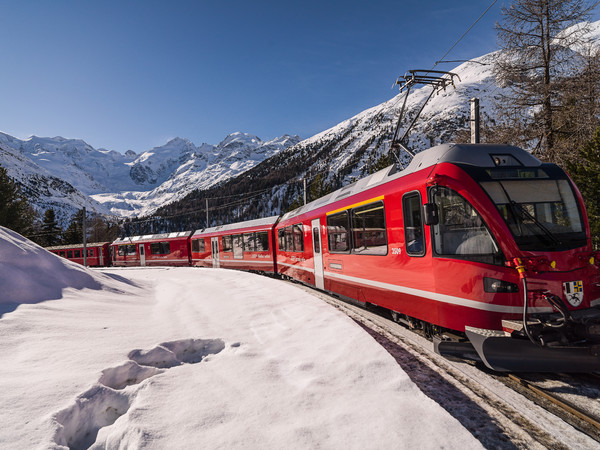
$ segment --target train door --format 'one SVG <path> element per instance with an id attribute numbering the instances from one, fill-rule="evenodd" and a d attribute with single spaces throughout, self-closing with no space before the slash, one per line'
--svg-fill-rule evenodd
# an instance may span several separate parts
<path id="1" fill-rule="evenodd" d="M 145 255 L 145 251 L 144 244 L 139 244 L 140 266 L 145 266 L 146 264 Z"/>
<path id="2" fill-rule="evenodd" d="M 219 246 L 218 237 L 215 237 L 211 238 L 211 247 L 213 264 L 213 268 L 218 268 L 220 267 L 219 254 Z"/>
<path id="3" fill-rule="evenodd" d="M 311 224 L 312 232 L 314 270 L 315 280 L 315 286 L 319 289 L 324 289 L 324 281 L 323 258 L 321 242 L 320 223 L 320 219 L 316 219 L 312 220 Z"/>

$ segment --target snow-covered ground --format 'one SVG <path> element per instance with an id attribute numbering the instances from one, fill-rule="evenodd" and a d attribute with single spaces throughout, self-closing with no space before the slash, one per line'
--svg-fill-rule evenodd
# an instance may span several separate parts
<path id="1" fill-rule="evenodd" d="M 0 448 L 22 449 L 43 448 L 172 448 L 481 448 L 481 444 L 454 418 L 419 390 L 397 363 L 373 338 L 344 314 L 296 286 L 252 274 L 215 269 L 181 268 L 155 268 L 90 270 L 56 257 L 11 231 L 0 228 Z"/>

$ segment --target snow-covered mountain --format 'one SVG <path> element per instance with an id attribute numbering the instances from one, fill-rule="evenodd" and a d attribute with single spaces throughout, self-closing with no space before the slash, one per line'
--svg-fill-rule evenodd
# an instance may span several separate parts
<path id="1" fill-rule="evenodd" d="M 85 204 L 89 210 L 104 214 L 113 214 L 119 216 L 136 216 L 148 214 L 164 204 L 182 198 L 192 190 L 206 188 L 245 171 L 282 150 L 301 141 L 297 136 L 286 136 L 265 142 L 255 136 L 238 132 L 228 136 L 218 145 L 203 144 L 198 147 L 187 139 L 175 138 L 164 145 L 138 154 L 130 150 L 124 154 L 102 149 L 95 149 L 84 141 L 75 139 L 30 137 L 24 141 L 0 132 L 0 164 L 8 170 L 9 175 L 21 184 L 38 211 L 53 207 L 63 220 L 67 220 L 74 212 Z"/>

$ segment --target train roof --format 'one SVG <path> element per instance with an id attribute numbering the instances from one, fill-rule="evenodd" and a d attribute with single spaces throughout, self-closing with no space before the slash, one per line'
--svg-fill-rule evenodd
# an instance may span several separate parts
<path id="1" fill-rule="evenodd" d="M 83 248 L 83 243 L 79 243 L 77 244 L 63 245 L 44 247 L 45 249 L 50 251 L 53 250 L 64 250 L 76 248 Z M 94 247 L 103 246 L 107 244 L 110 244 L 110 242 L 97 242 L 93 243 L 86 243 L 86 247 Z"/>
<path id="2" fill-rule="evenodd" d="M 216 226 L 196 231 L 192 236 L 198 236 L 227 231 L 236 230 L 267 225 L 272 225 L 276 223 L 279 217 L 280 216 L 273 216 L 265 218 L 257 219 L 234 223 Z"/>
<path id="3" fill-rule="evenodd" d="M 170 239 L 188 237 L 192 235 L 192 231 L 184 231 L 182 232 L 178 232 L 158 234 L 147 235 L 126 237 L 116 239 L 113 243 L 113 245 L 118 244 L 131 244 L 139 242 L 144 242 L 162 240 Z"/>
<path id="4" fill-rule="evenodd" d="M 397 171 L 394 165 L 384 169 L 329 194 L 283 215 L 281 222 L 335 202 L 344 198 L 364 191 L 385 183 L 408 175 L 423 169 L 434 166 L 440 163 L 451 163 L 472 165 L 480 167 L 498 167 L 494 157 L 503 157 L 505 161 L 509 161 L 517 165 L 527 167 L 539 167 L 542 163 L 528 152 L 518 147 L 501 144 L 443 144 L 428 149 L 416 154 L 408 166 L 403 170 Z M 513 158 L 505 158 L 509 156 Z"/>

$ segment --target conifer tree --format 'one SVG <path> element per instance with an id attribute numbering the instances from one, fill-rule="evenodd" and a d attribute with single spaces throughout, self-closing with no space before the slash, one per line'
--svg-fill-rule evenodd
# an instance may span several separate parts
<path id="1" fill-rule="evenodd" d="M 577 185 L 584 199 L 589 219 L 593 244 L 596 249 L 600 249 L 600 199 L 598 195 L 600 191 L 600 128 L 598 128 L 593 138 L 582 147 L 579 151 L 579 159 L 571 162 L 567 165 L 569 173 Z"/>
<path id="2" fill-rule="evenodd" d="M 13 230 L 23 235 L 26 235 L 31 232 L 34 219 L 34 213 L 26 198 L 22 193 L 20 188 L 8 174 L 6 169 L 0 166 L 0 225 Z"/>
<path id="3" fill-rule="evenodd" d="M 83 242 L 83 209 L 72 216 L 71 222 L 66 229 L 63 234 L 63 244 L 79 244 Z"/>
<path id="4" fill-rule="evenodd" d="M 52 208 L 45 211 L 39 235 L 39 240 L 40 245 L 45 246 L 52 246 L 57 245 L 61 242 L 61 238 L 62 230 L 58 223 L 56 219 L 55 212 Z"/>

